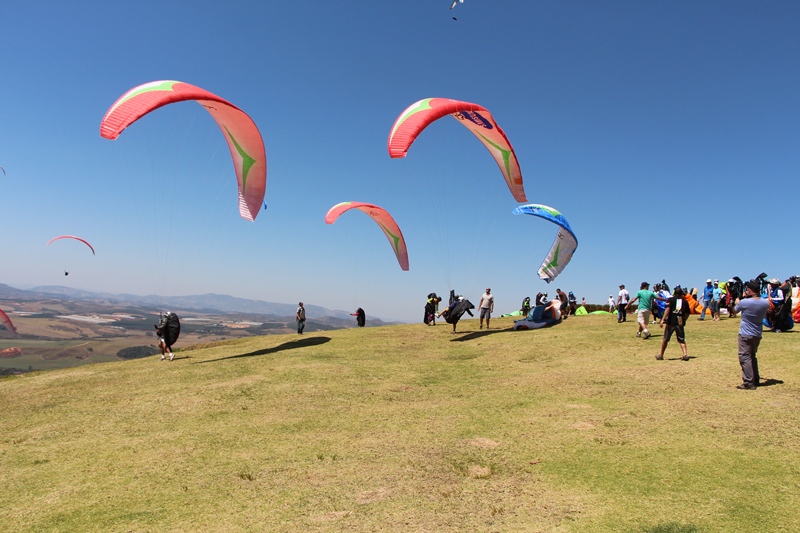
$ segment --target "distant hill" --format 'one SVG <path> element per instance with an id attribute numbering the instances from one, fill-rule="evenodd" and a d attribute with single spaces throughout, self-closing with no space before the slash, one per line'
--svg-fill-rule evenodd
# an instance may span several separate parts
<path id="1" fill-rule="evenodd" d="M 72 300 L 116 302 L 156 309 L 185 310 L 204 312 L 254 314 L 278 317 L 295 317 L 296 304 L 277 303 L 210 293 L 201 295 L 183 296 L 165 296 L 150 295 L 144 296 L 128 294 L 98 293 L 61 286 L 37 286 L 27 290 L 19 289 L 0 283 L 0 298 L 30 301 L 46 299 L 65 299 Z M 354 320 L 346 310 L 331 310 L 321 306 L 305 305 L 309 319 L 327 317 Z M 398 322 L 385 322 L 378 318 L 370 316 L 370 325 L 391 324 Z"/>

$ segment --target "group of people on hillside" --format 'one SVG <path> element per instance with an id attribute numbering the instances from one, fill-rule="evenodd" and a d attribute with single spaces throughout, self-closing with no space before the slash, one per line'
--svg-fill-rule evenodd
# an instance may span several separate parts
<path id="1" fill-rule="evenodd" d="M 793 327 L 793 318 L 791 314 L 791 297 L 793 287 L 796 294 L 800 288 L 800 276 L 790 278 L 783 283 L 776 278 L 767 281 L 763 274 L 757 278 L 744 283 L 738 278 L 731 278 L 722 289 L 718 280 L 708 279 L 702 293 L 703 304 L 699 321 L 705 320 L 706 312 L 710 309 L 712 320 L 720 320 L 720 309 L 724 304 L 730 317 L 741 316 L 738 340 L 738 353 L 742 374 L 742 384 L 736 387 L 745 390 L 755 389 L 759 385 L 760 377 L 758 367 L 757 353 L 765 323 L 772 331 L 779 332 Z M 678 285 L 670 295 L 667 284 L 663 281 L 654 285 L 655 291 L 651 290 L 648 282 L 642 282 L 639 290 L 632 300 L 624 285 L 620 285 L 620 291 L 616 300 L 609 296 L 609 307 L 615 306 L 618 311 L 618 324 L 627 320 L 627 309 L 637 303 L 637 336 L 647 340 L 651 335 L 647 327 L 651 319 L 665 329 L 659 354 L 654 357 L 663 361 L 666 348 L 674 333 L 682 352 L 682 360 L 689 360 L 685 337 L 685 325 L 690 313 L 690 305 L 698 291 L 688 292 Z"/>
<path id="2" fill-rule="evenodd" d="M 454 290 L 451 290 L 447 307 L 440 312 L 439 310 L 439 303 L 443 300 L 435 293 L 430 293 L 426 301 L 424 312 L 423 323 L 429 326 L 435 326 L 435 322 L 436 318 L 444 317 L 446 322 L 452 324 L 452 333 L 456 332 L 457 324 L 461 317 L 466 313 L 473 317 L 472 311 L 475 307 L 471 302 L 462 295 L 457 295 Z M 485 319 L 487 329 L 489 329 L 490 318 L 494 308 L 494 297 L 491 293 L 491 289 L 487 288 L 485 293 L 482 296 L 479 303 L 480 328 L 481 330 Z"/>

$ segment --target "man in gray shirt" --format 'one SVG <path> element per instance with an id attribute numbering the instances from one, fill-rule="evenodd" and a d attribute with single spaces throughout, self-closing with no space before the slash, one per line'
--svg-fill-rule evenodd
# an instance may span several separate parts
<path id="1" fill-rule="evenodd" d="M 770 305 L 769 301 L 760 298 L 760 283 L 752 280 L 746 284 L 743 297 L 735 307 L 735 311 L 741 313 L 741 319 L 738 340 L 738 354 L 742 372 L 743 383 L 736 388 L 744 390 L 754 390 L 759 385 L 760 377 L 758 368 L 757 351 L 762 335 L 762 323 Z"/>

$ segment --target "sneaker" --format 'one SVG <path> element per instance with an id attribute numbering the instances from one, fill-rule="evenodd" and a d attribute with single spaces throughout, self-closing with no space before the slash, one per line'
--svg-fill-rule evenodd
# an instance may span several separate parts
<path id="1" fill-rule="evenodd" d="M 681 360 L 686 361 L 690 360 L 689 359 L 689 357 L 690 356 L 686 355 L 682 357 Z"/>
<path id="2" fill-rule="evenodd" d="M 651 335 L 652 334 L 648 331 L 646 329 L 643 333 L 643 339 L 646 339 L 650 337 Z"/>
<path id="3" fill-rule="evenodd" d="M 637 332 L 636 335 L 637 339 L 639 337 L 641 337 L 641 332 Z"/>
<path id="4" fill-rule="evenodd" d="M 743 384 L 739 385 L 735 388 L 742 390 L 755 390 L 757 387 L 754 385 L 750 385 Z"/>
<path id="5" fill-rule="evenodd" d="M 162 354 L 160 360 L 160 361 L 164 361 L 166 359 L 165 355 Z"/>
<path id="6" fill-rule="evenodd" d="M 173 361 L 174 357 L 174 353 L 170 353 L 169 360 L 169 361 Z"/>
<path id="7" fill-rule="evenodd" d="M 662 360 L 664 359 L 663 356 L 655 356 L 655 359 L 658 360 Z"/>

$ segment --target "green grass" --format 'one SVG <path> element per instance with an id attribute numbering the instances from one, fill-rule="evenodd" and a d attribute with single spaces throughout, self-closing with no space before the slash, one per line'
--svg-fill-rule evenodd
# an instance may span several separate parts
<path id="1" fill-rule="evenodd" d="M 690 361 L 683 362 L 674 339 L 663 362 L 654 360 L 661 338 L 635 339 L 635 324 L 617 324 L 613 317 L 575 317 L 556 327 L 537 331 L 477 330 L 477 320 L 462 321 L 455 336 L 448 326 L 411 325 L 249 338 L 181 350 L 173 363 L 159 363 L 157 357 L 28 374 L 0 379 L 0 531 L 608 531 L 670 533 L 729 531 L 800 531 L 800 333 L 766 334 L 759 353 L 762 375 L 774 384 L 751 391 L 736 390 L 741 375 L 736 354 L 737 319 L 687 325 Z M 494 319 L 491 325 L 508 329 L 512 319 Z"/>

